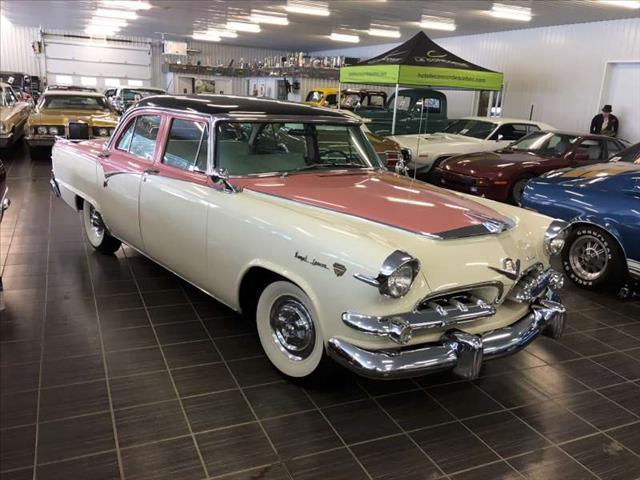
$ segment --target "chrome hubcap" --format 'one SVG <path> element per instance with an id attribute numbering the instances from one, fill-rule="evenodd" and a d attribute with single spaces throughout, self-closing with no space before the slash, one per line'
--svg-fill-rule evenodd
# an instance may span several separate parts
<path id="1" fill-rule="evenodd" d="M 299 301 L 293 297 L 289 296 L 284 296 L 277 299 L 271 307 L 270 316 L 270 325 L 273 339 L 280 350 L 291 359 L 295 361 L 300 361 L 306 359 L 313 351 L 315 344 L 315 330 L 312 318 L 306 307 Z"/>
<path id="2" fill-rule="evenodd" d="M 577 275 L 585 280 L 593 281 L 601 276 L 606 270 L 608 263 L 608 256 L 605 245 L 598 237 L 587 235 L 576 240 L 570 248 L 569 259 L 572 268 Z"/>
<path id="3" fill-rule="evenodd" d="M 101 216 L 99 212 L 95 210 L 93 206 L 90 206 L 90 212 L 89 225 L 91 232 L 92 236 L 97 240 L 101 240 L 104 236 L 105 228 Z"/>

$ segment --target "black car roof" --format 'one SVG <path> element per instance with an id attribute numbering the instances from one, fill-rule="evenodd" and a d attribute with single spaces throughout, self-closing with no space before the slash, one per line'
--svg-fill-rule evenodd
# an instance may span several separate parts
<path id="1" fill-rule="evenodd" d="M 334 110 L 306 105 L 298 103 L 259 98 L 226 95 L 204 94 L 197 94 L 193 95 L 167 95 L 146 97 L 138 102 L 136 106 L 142 106 L 194 111 L 211 115 L 234 114 L 257 114 L 303 116 L 316 117 L 320 116 L 325 117 L 345 118 L 344 114 Z"/>

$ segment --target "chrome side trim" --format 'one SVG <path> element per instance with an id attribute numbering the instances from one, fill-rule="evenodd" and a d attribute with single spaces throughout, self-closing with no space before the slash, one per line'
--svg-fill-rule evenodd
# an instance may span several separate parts
<path id="1" fill-rule="evenodd" d="M 469 379 L 477 378 L 483 361 L 515 353 L 528 345 L 541 334 L 557 338 L 563 333 L 565 318 L 565 309 L 553 291 L 549 290 L 546 295 L 548 299 L 542 299 L 533 304 L 529 313 L 509 326 L 479 335 L 474 335 L 456 330 L 445 333 L 437 343 L 427 345 L 421 348 L 377 351 L 367 350 L 335 337 L 329 340 L 327 346 L 328 355 L 345 367 L 362 376 L 377 379 L 393 379 L 427 374 L 446 369 L 452 369 L 456 375 Z"/>

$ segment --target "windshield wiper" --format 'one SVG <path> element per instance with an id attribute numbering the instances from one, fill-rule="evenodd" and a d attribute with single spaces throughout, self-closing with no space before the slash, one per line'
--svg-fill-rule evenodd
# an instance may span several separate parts
<path id="1" fill-rule="evenodd" d="M 315 163 L 296 168 L 285 172 L 281 175 L 285 176 L 290 173 L 294 173 L 304 171 L 317 169 L 336 168 L 350 168 L 354 167 L 359 168 L 370 168 L 364 164 L 344 162 L 346 163 Z"/>

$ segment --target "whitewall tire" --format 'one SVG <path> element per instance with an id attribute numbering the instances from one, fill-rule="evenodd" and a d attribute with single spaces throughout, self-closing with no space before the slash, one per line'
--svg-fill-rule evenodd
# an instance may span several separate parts
<path id="1" fill-rule="evenodd" d="M 85 201 L 82 212 L 84 229 L 87 239 L 93 248 L 104 254 L 113 254 L 120 248 L 121 242 L 117 239 L 111 236 L 103 221 L 99 211 L 92 205 Z"/>
<path id="2" fill-rule="evenodd" d="M 260 296 L 256 311 L 257 328 L 261 344 L 267 356 L 276 368 L 287 376 L 300 378 L 309 376 L 319 367 L 324 354 L 324 347 L 322 335 L 319 328 L 316 312 L 311 301 L 304 291 L 289 281 L 276 281 L 265 288 Z"/>

